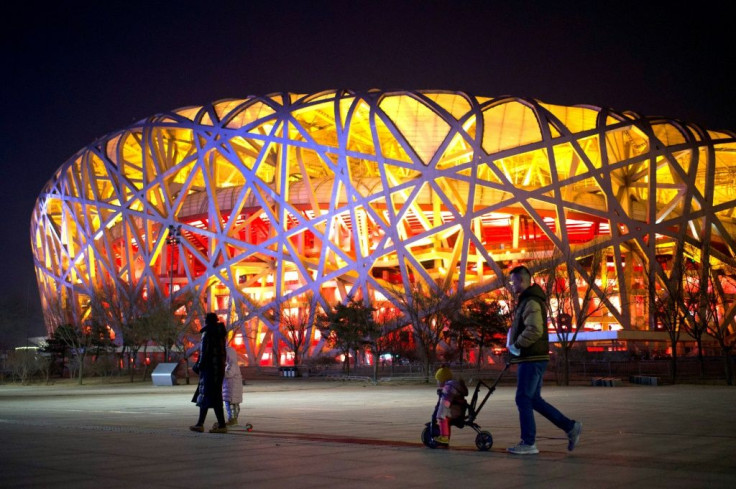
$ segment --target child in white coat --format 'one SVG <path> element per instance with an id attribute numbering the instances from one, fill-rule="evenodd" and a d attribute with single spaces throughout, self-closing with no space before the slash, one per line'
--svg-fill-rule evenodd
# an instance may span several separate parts
<path id="1" fill-rule="evenodd" d="M 240 410 L 240 405 L 243 399 L 243 380 L 239 365 L 236 351 L 229 344 L 226 348 L 226 361 L 225 376 L 223 384 L 223 398 L 228 418 L 227 425 L 236 425 L 238 422 L 238 417 Z"/>

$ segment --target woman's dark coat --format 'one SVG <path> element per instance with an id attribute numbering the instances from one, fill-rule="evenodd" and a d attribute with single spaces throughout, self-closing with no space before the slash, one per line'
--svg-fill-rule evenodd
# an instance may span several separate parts
<path id="1" fill-rule="evenodd" d="M 210 408 L 223 403 L 222 392 L 222 385 L 225 373 L 226 355 L 226 332 L 224 324 L 220 322 L 209 322 L 201 329 L 202 337 L 199 358 L 193 369 L 199 373 L 199 384 L 192 400 L 200 407 Z"/>

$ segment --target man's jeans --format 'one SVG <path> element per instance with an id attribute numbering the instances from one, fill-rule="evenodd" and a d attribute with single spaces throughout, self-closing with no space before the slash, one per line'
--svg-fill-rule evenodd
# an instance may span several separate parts
<path id="1" fill-rule="evenodd" d="M 528 445 L 534 444 L 536 439 L 536 426 L 533 411 L 536 411 L 566 433 L 574 427 L 574 421 L 565 416 L 553 406 L 544 401 L 541 396 L 541 391 L 543 376 L 547 366 L 547 360 L 538 362 L 522 362 L 518 364 L 516 402 L 519 413 L 521 432 L 521 440 Z"/>

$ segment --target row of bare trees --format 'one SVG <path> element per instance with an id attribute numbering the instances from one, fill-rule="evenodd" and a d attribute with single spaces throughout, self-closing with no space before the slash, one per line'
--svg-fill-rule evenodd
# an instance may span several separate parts
<path id="1" fill-rule="evenodd" d="M 384 353 L 406 353 L 407 343 L 423 362 L 428 380 L 430 365 L 440 359 L 464 358 L 469 349 L 477 350 L 479 366 L 485 349 L 502 343 L 513 312 L 514 303 L 501 276 L 498 289 L 478 297 L 467 290 L 459 291 L 445 280 L 393 291 L 384 302 L 372 304 L 366 298 L 354 299 L 325 308 L 311 296 L 295 306 L 286 302 L 274 312 L 273 323 L 278 325 L 280 336 L 294 355 L 297 366 L 309 351 L 313 329 L 319 329 L 328 346 L 344 355 L 348 374 L 351 354 L 368 350 L 374 357 L 374 378 L 377 374 L 378 360 Z M 54 340 L 77 358 L 81 383 L 85 356 L 109 347 L 112 334 L 122 339 L 122 354 L 134 358 L 151 343 L 163 347 L 167 361 L 173 347 L 181 349 L 192 329 L 196 311 L 204 308 L 194 297 L 183 294 L 174 299 L 148 294 L 140 284 L 118 287 L 102 285 L 87 299 L 81 324 L 70 322 L 69 305 L 62 300 L 46 309 L 55 325 Z M 682 247 L 669 261 L 639 258 L 646 283 L 649 330 L 663 329 L 668 333 L 672 354 L 671 370 L 673 382 L 677 377 L 677 347 L 684 331 L 696 341 L 702 365 L 703 339 L 714 338 L 723 352 L 727 382 L 733 384 L 733 370 L 730 359 L 736 339 L 733 330 L 736 302 L 726 293 L 725 285 L 736 286 L 735 275 L 724 265 L 717 269 L 710 265 L 708 251 L 704 250 L 698 263 L 688 259 Z M 609 251 L 592 243 L 568 256 L 554 251 L 529 260 L 527 265 L 547 294 L 550 323 L 557 334 L 561 363 L 561 383 L 569 384 L 570 354 L 587 322 L 597 317 L 614 314 L 620 323 L 628 317 L 626 298 L 621 296 L 617 278 L 606 262 Z M 132 381 L 133 364 L 128 362 Z"/>
<path id="2" fill-rule="evenodd" d="M 342 354 L 346 373 L 350 374 L 350 358 L 358 358 L 358 352 L 367 352 L 373 356 L 373 378 L 377 378 L 380 359 L 384 354 L 391 354 L 393 359 L 399 356 L 412 356 L 422 359 L 427 380 L 432 363 L 440 359 L 464 358 L 467 349 L 477 349 L 479 366 L 485 348 L 500 343 L 508 326 L 509 310 L 500 303 L 480 298 L 467 300 L 465 295 L 439 283 L 428 287 L 416 285 L 407 290 L 394 291 L 389 299 L 376 304 L 352 297 L 325 310 L 312 300 L 305 299 L 298 308 L 290 304 L 280 308 L 278 320 L 286 346 L 294 353 L 294 361 L 297 365 L 309 347 L 310 328 L 315 327 L 320 331 L 328 347 Z"/>
<path id="3" fill-rule="evenodd" d="M 425 377 L 429 380 L 430 364 L 438 359 L 438 347 L 444 343 L 444 359 L 448 360 L 454 356 L 462 360 L 467 349 L 477 349 L 477 361 L 480 366 L 486 348 L 503 345 L 506 332 L 510 324 L 511 314 L 508 303 L 497 298 L 481 297 L 467 298 L 467 293 L 460 292 L 449 286 L 441 283 L 434 287 L 423 287 L 418 285 L 410 289 L 409 293 L 394 293 L 393 296 L 408 321 L 417 344 L 417 348 L 425 364 Z"/>
<path id="4" fill-rule="evenodd" d="M 725 291 L 726 284 L 736 289 L 736 272 L 722 261 L 717 269 L 712 266 L 708 248 L 704 249 L 697 263 L 688 257 L 684 246 L 674 247 L 674 256 L 661 262 L 655 255 L 644 256 L 645 251 L 625 244 L 619 250 L 607 248 L 594 241 L 573 248 L 568 254 L 553 250 L 530 256 L 526 263 L 546 293 L 550 324 L 557 337 L 560 383 L 570 384 L 570 354 L 588 323 L 612 321 L 630 329 L 635 318 L 629 303 L 634 296 L 645 299 L 648 330 L 666 330 L 670 342 L 672 382 L 677 380 L 677 352 L 682 332 L 687 333 L 696 342 L 703 372 L 703 341 L 706 337 L 717 341 L 723 355 L 727 382 L 732 385 L 734 376 L 731 358 L 736 338 L 734 327 L 736 300 Z M 469 290 L 458 291 L 447 281 L 420 283 L 392 291 L 384 302 L 372 304 L 366 299 L 355 299 L 324 309 L 311 296 L 305 301 L 306 307 L 282 307 L 276 322 L 283 331 L 282 337 L 293 352 L 296 365 L 310 348 L 311 328 L 320 328 L 329 345 L 343 353 L 348 371 L 351 352 L 368 351 L 377 359 L 384 353 L 407 351 L 407 336 L 401 332 L 411 331 L 410 345 L 424 364 L 428 376 L 431 363 L 439 359 L 464 358 L 468 349 L 476 349 L 480 363 L 484 349 L 501 343 L 513 315 L 514 301 L 506 286 L 506 277 L 499 277 L 497 289 L 480 296 Z M 619 280 L 630 280 L 635 263 L 639 264 L 644 285 L 641 290 L 632 290 L 630 283 L 620 288 Z M 622 253 L 627 253 L 628 269 L 623 269 Z M 610 254 L 618 254 L 618 260 L 608 261 Z"/>
<path id="5" fill-rule="evenodd" d="M 183 294 L 173 299 L 155 294 L 148 294 L 146 289 L 137 284 L 132 284 L 115 287 L 106 282 L 95 289 L 82 306 L 82 319 L 75 322 L 70 299 L 59 299 L 47 307 L 47 318 L 52 322 L 53 333 L 48 340 L 47 352 L 63 362 L 68 354 L 75 364 L 79 384 L 83 382 L 85 361 L 90 354 L 96 357 L 115 350 L 120 360 L 119 364 L 126 364 L 132 383 L 135 375 L 135 364 L 142 349 L 145 358 L 148 346 L 153 345 L 163 348 L 164 361 L 170 361 L 174 350 L 177 357 L 188 358 L 184 350 L 193 327 L 192 307 L 197 308 L 198 302 L 190 295 Z"/>
<path id="6" fill-rule="evenodd" d="M 646 324 L 651 331 L 664 330 L 669 338 L 671 382 L 677 382 L 678 345 L 684 332 L 696 342 L 702 375 L 704 371 L 703 342 L 706 337 L 715 340 L 721 349 L 727 383 L 731 386 L 735 380 L 731 357 L 736 340 L 734 317 L 736 313 L 736 302 L 731 294 L 727 294 L 725 286 L 736 288 L 735 270 L 722 261 L 717 269 L 712 266 L 708 248 L 703 249 L 698 261 L 689 258 L 684 246 L 675 248 L 672 256 L 658 261 L 654 255 L 647 258 L 638 256 L 635 249 L 629 249 L 631 260 L 636 259 L 642 265 L 648 315 Z M 529 266 L 546 292 L 551 323 L 557 335 L 562 366 L 561 375 L 563 384 L 569 384 L 569 359 L 570 353 L 586 323 L 601 316 L 614 315 L 620 324 L 631 317 L 625 310 L 633 290 L 628 290 L 628 296 L 621 295 L 616 274 L 606 263 L 608 251 L 592 243 L 575 255 L 552 252 L 530 261 Z M 612 301 L 615 296 L 618 300 L 618 308 Z"/>
<path id="7" fill-rule="evenodd" d="M 708 337 L 713 339 L 717 342 L 724 360 L 724 370 L 728 385 L 734 385 L 734 370 L 731 357 L 736 343 L 736 338 L 734 318 L 736 314 L 736 301 L 732 295 L 726 292 L 726 287 L 736 288 L 736 270 L 726 265 L 716 268 L 711 265 L 709 257 L 709 249 L 704 248 L 699 262 L 686 257 L 683 251 L 674 255 L 667 270 L 658 262 L 647 271 L 650 278 L 648 291 L 654 314 L 650 314 L 651 328 L 655 329 L 657 321 L 667 332 L 672 353 L 670 373 L 672 382 L 677 382 L 677 345 L 681 341 L 683 332 L 690 336 L 696 343 L 701 375 L 704 371 L 703 340 Z"/>
<path id="8" fill-rule="evenodd" d="M 569 385 L 570 375 L 570 353 L 577 342 L 579 333 L 584 330 L 585 324 L 592 318 L 599 315 L 611 306 L 611 299 L 615 292 L 615 282 L 609 275 L 604 250 L 593 247 L 581 258 L 576 258 L 571 254 L 566 255 L 555 251 L 545 258 L 532 260 L 531 267 L 537 271 L 536 276 L 540 280 L 547 299 L 547 306 L 552 327 L 557 337 L 562 367 L 560 374 L 560 382 L 565 385 Z"/>
<path id="9" fill-rule="evenodd" d="M 274 322 L 279 325 L 282 340 L 293 355 L 294 364 L 298 366 L 309 349 L 313 329 L 319 330 L 327 347 L 340 353 L 344 358 L 343 365 L 348 376 L 350 372 L 350 357 L 355 359 L 358 352 L 370 352 L 375 358 L 373 375 L 375 380 L 378 370 L 378 359 L 385 353 L 397 354 L 404 353 L 405 342 L 401 341 L 400 331 L 402 326 L 398 316 L 384 306 L 377 308 L 363 301 L 351 298 L 345 303 L 339 303 L 325 311 L 309 294 L 303 301 L 296 303 L 290 301 L 282 303 L 276 312 L 278 316 Z"/>

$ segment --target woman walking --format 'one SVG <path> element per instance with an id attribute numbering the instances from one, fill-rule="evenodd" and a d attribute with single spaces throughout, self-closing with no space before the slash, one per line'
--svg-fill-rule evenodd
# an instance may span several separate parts
<path id="1" fill-rule="evenodd" d="M 218 320 L 217 314 L 207 313 L 205 320 L 205 326 L 201 329 L 202 337 L 199 358 L 192 370 L 199 375 L 199 383 L 192 400 L 200 407 L 199 417 L 197 423 L 189 428 L 193 431 L 204 432 L 204 422 L 209 408 L 213 409 L 218 420 L 209 431 L 213 433 L 228 433 L 224 417 L 223 407 L 222 386 L 225 373 L 226 355 L 226 332 L 224 324 Z"/>

